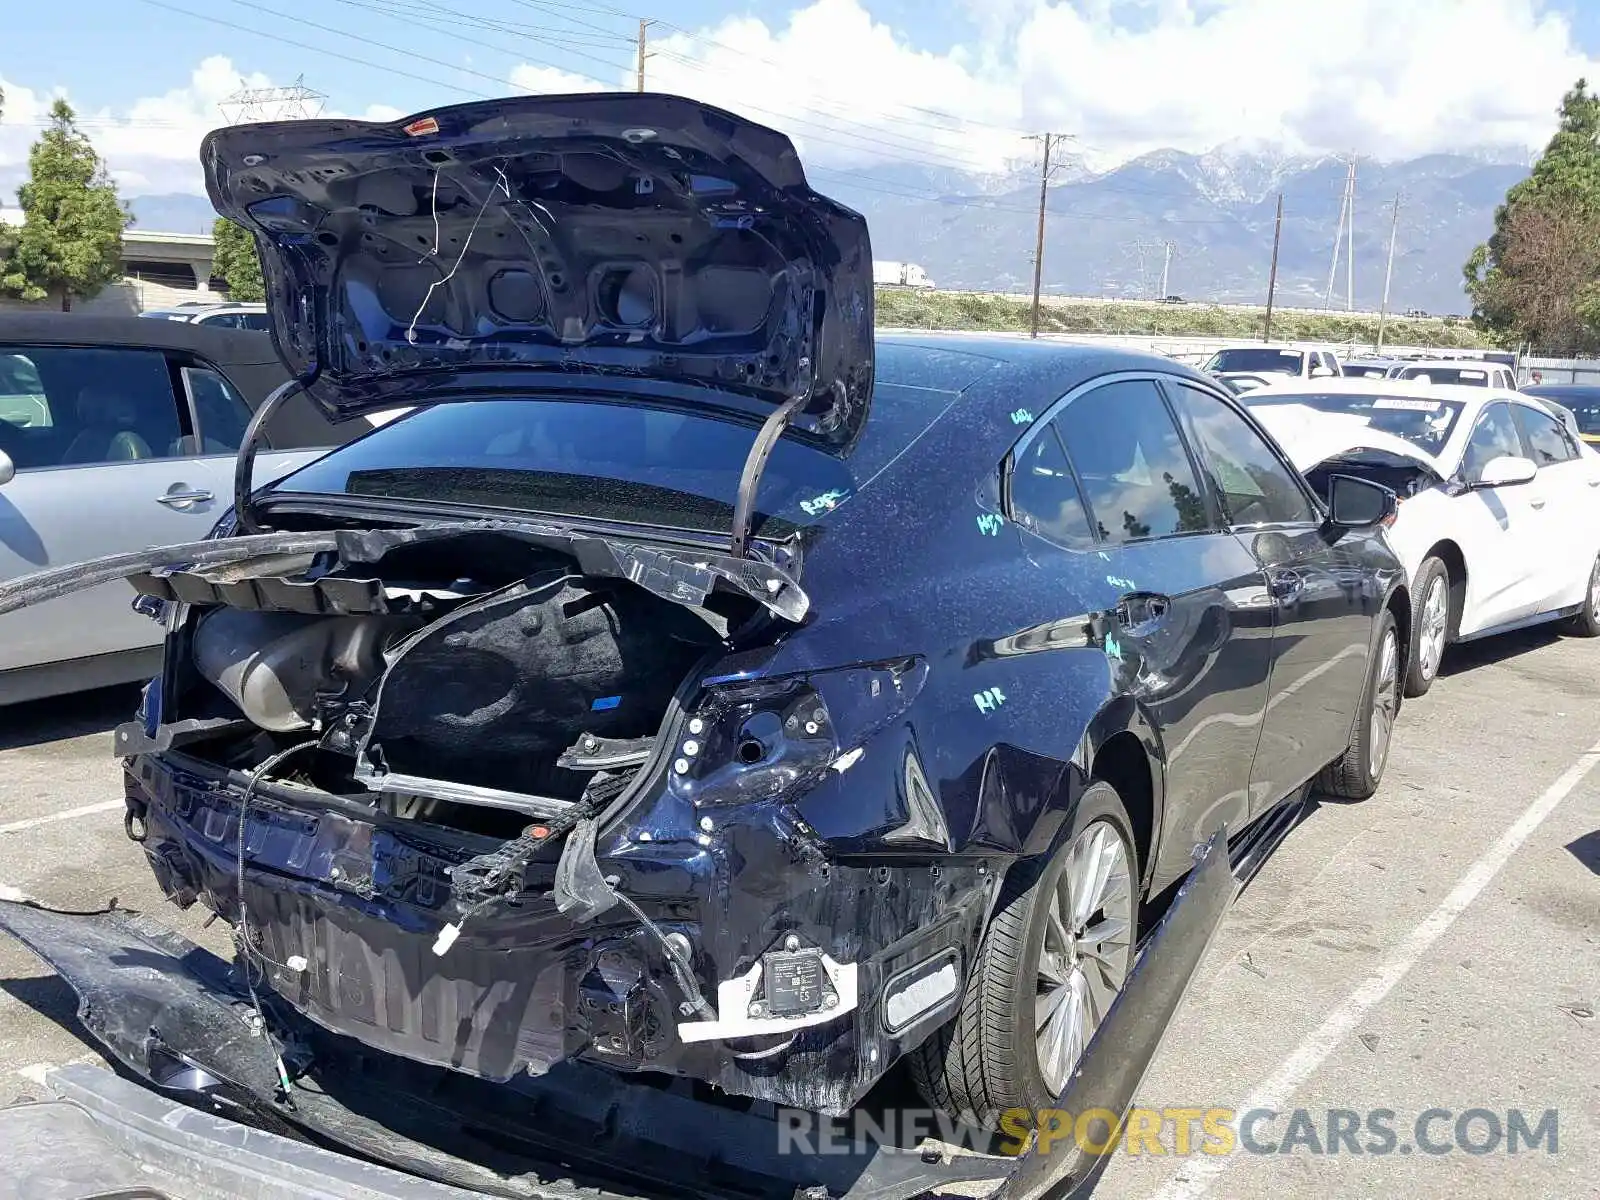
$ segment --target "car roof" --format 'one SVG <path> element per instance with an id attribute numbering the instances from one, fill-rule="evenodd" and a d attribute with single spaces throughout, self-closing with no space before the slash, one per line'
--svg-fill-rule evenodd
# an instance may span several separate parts
<path id="1" fill-rule="evenodd" d="M 1600 385 L 1556 384 L 1536 384 L 1520 388 L 1523 394 L 1552 399 L 1600 400 Z"/>
<path id="2" fill-rule="evenodd" d="M 1030 376 L 1030 399 L 1035 388 L 1061 395 L 1088 379 L 1121 371 L 1156 371 L 1188 379 L 1216 388 L 1215 379 L 1188 365 L 1157 353 L 1057 338 L 1032 339 L 1022 335 L 904 330 L 879 331 L 876 340 L 880 347 L 926 350 L 930 359 L 940 354 L 964 355 L 1026 371 Z M 898 377 L 905 372 L 891 358 L 879 360 L 878 380 L 889 384 L 914 382 L 919 386 L 939 386 Z M 942 390 L 961 391 L 984 378 L 981 374 L 958 386 L 945 386 Z"/>
<path id="3" fill-rule="evenodd" d="M 156 321 L 134 317 L 108 317 L 70 313 L 0 313 L 0 343 L 24 342 L 42 345 L 66 345 L 187 350 L 223 366 L 272 364 L 282 370 L 269 336 L 261 332 L 210 328 L 185 321 Z"/>

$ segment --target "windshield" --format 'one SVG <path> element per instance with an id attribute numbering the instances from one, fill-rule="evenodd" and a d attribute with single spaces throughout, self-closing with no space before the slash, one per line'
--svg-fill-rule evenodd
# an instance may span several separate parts
<path id="1" fill-rule="evenodd" d="M 758 426 L 697 411 L 556 397 L 451 402 L 420 410 L 382 426 L 280 481 L 274 491 L 385 497 L 545 513 L 712 532 L 730 530 L 742 469 Z M 779 538 L 841 506 L 944 412 L 955 393 L 878 383 L 870 419 L 853 453 L 843 459 L 790 436 L 780 439 L 767 462 L 757 494 L 755 532 Z"/>
<path id="2" fill-rule="evenodd" d="M 1304 352 L 1287 349 L 1259 348 L 1233 348 L 1217 352 L 1210 360 L 1204 369 L 1208 371 L 1241 371 L 1296 375 L 1300 373 Z"/>
<path id="3" fill-rule="evenodd" d="M 1489 386 L 1489 373 L 1485 368 L 1432 365 L 1416 365 L 1403 368 L 1396 374 L 1397 378 L 1441 384 L 1472 386 Z"/>
<path id="4" fill-rule="evenodd" d="M 1274 394 L 1246 393 L 1241 400 L 1256 412 L 1281 407 L 1298 406 L 1357 419 L 1366 427 L 1399 437 L 1435 456 L 1442 450 L 1456 426 L 1465 405 L 1458 401 L 1371 393 L 1342 392 L 1306 394 Z"/>
<path id="5" fill-rule="evenodd" d="M 1347 377 L 1382 378 L 1387 376 L 1390 369 L 1387 364 L 1375 364 L 1345 363 L 1343 367 L 1343 374 Z"/>

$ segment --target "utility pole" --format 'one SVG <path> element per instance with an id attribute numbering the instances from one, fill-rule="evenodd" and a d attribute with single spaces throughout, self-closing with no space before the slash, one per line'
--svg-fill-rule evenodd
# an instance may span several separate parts
<path id="1" fill-rule="evenodd" d="M 1051 149 L 1053 140 L 1060 140 L 1070 135 L 1047 133 L 1029 139 L 1042 141 L 1043 150 L 1036 244 L 1034 259 L 1034 279 L 1030 331 L 1030 338 L 1037 338 L 1039 325 L 1045 231 L 1047 191 L 1052 169 L 1051 162 Z"/>
<path id="2" fill-rule="evenodd" d="M 645 60 L 650 56 L 647 52 L 647 27 L 657 22 L 649 19 L 640 18 L 638 22 L 637 45 L 637 92 L 641 93 L 645 92 Z"/>
<path id="3" fill-rule="evenodd" d="M 1347 218 L 1350 223 L 1350 244 L 1353 250 L 1353 209 L 1355 161 L 1353 155 L 1347 162 L 1346 178 L 1341 197 L 1341 204 L 1339 222 L 1334 239 L 1332 260 L 1330 264 L 1330 272 L 1325 293 L 1325 308 L 1331 308 L 1331 299 L 1337 276 L 1337 268 L 1340 256 L 1341 244 L 1346 238 Z M 1353 273 L 1350 288 L 1353 297 Z"/>
<path id="4" fill-rule="evenodd" d="M 1390 239 L 1388 245 L 1385 274 L 1380 311 L 1380 318 L 1375 349 L 1381 354 L 1383 346 L 1395 248 L 1401 196 L 1397 194 L 1394 200 Z"/>
<path id="5" fill-rule="evenodd" d="M 1169 240 L 1163 242 L 1164 256 L 1159 299 L 1164 300 L 1169 294 L 1169 279 L 1170 265 L 1175 243 Z"/>
<path id="6" fill-rule="evenodd" d="M 1280 245 L 1283 214 L 1283 195 L 1280 191 L 1278 195 L 1274 238 L 1269 277 L 1269 288 L 1266 307 L 1265 325 L 1263 339 L 1266 343 L 1271 341 L 1272 316 Z"/>
<path id="7" fill-rule="evenodd" d="M 1347 208 L 1348 210 L 1346 263 L 1347 269 L 1347 312 L 1353 312 L 1353 265 L 1354 259 L 1353 244 L 1356 162 L 1353 152 L 1349 161 Z"/>

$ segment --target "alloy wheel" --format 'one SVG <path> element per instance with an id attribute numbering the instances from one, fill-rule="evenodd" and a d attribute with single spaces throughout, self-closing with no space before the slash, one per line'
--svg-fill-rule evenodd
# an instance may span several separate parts
<path id="1" fill-rule="evenodd" d="M 1393 727 L 1398 710 L 1398 643 L 1396 634 L 1391 628 L 1385 634 L 1379 650 L 1378 672 L 1374 688 L 1370 718 L 1369 763 L 1371 776 L 1375 779 L 1381 775 L 1386 759 Z"/>
<path id="2" fill-rule="evenodd" d="M 1123 840 L 1109 821 L 1095 820 L 1076 836 L 1067 852 L 1067 861 L 1051 894 L 1042 899 L 1049 907 L 1039 958 L 1035 1012 L 1037 1055 L 1041 1073 L 1053 1096 L 1061 1094 L 1087 1044 L 1125 982 L 1131 966 L 1135 924 L 1135 901 L 1129 861 Z"/>
<path id="3" fill-rule="evenodd" d="M 1444 576 L 1437 576 L 1432 580 L 1424 601 L 1419 632 L 1419 664 L 1424 680 L 1432 680 L 1439 669 L 1446 644 L 1449 609 L 1446 582 Z"/>
<path id="4" fill-rule="evenodd" d="M 1588 604 L 1591 613 L 1600 614 L 1600 559 L 1597 560 L 1591 575 Z"/>

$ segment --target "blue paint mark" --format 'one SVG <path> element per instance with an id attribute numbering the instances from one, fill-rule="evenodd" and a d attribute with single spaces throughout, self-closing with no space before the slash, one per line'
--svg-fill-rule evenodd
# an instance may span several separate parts
<path id="1" fill-rule="evenodd" d="M 620 706 L 621 696 L 611 696 L 607 697 L 597 698 L 592 702 L 591 711 L 604 711 L 616 709 Z"/>
<path id="2" fill-rule="evenodd" d="M 1120 645 L 1116 640 L 1114 636 L 1108 634 L 1105 639 L 1104 647 L 1106 655 L 1110 658 L 1120 661 L 1122 658 L 1122 650 Z"/>
<path id="3" fill-rule="evenodd" d="M 999 514 L 979 514 L 976 521 L 981 534 L 998 537 L 1004 520 Z"/>
<path id="4" fill-rule="evenodd" d="M 1034 417 L 1030 410 L 1026 408 L 1020 408 L 1010 413 L 1010 419 L 1014 425 L 1026 425 L 1033 423 Z"/>
<path id="5" fill-rule="evenodd" d="M 981 713 L 992 713 L 1005 703 L 1006 697 L 998 687 L 992 687 L 974 695 L 975 704 Z"/>

